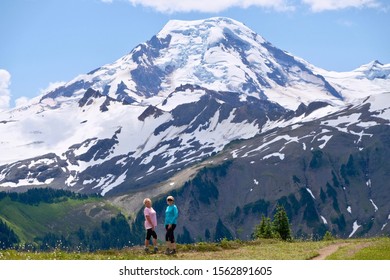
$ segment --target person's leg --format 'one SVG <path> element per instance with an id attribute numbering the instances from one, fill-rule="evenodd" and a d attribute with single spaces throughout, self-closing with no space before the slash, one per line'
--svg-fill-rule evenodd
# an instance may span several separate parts
<path id="1" fill-rule="evenodd" d="M 147 229 L 147 231 L 145 241 L 145 245 L 144 249 L 146 253 L 147 252 L 149 251 L 149 247 L 148 249 L 150 242 L 151 241 L 149 241 L 151 237 L 151 229 Z"/>
<path id="2" fill-rule="evenodd" d="M 157 253 L 158 249 L 157 239 L 157 235 L 155 231 L 152 231 L 153 242 L 154 248 L 154 253 Z"/>
<path id="3" fill-rule="evenodd" d="M 166 254 L 170 254 L 170 253 L 172 249 L 172 241 L 171 243 L 172 235 L 172 226 L 170 229 L 167 224 L 166 227 L 166 235 L 165 237 L 167 249 L 166 250 Z"/>
<path id="4" fill-rule="evenodd" d="M 166 246 L 167 247 L 165 253 L 168 254 L 170 249 L 170 244 L 168 236 L 168 225 L 165 225 L 166 232 L 165 236 Z"/>
<path id="5" fill-rule="evenodd" d="M 172 252 L 170 253 L 176 253 L 176 246 L 174 234 L 174 229 L 175 231 L 176 226 L 174 223 L 171 228 L 172 229 L 171 238 L 171 248 Z"/>
<path id="6" fill-rule="evenodd" d="M 174 235 L 174 230 L 176 226 L 176 225 L 173 224 L 169 229 L 167 225 L 166 228 L 166 237 L 167 249 L 166 253 L 169 254 L 177 253 L 176 252 L 176 245 Z"/>

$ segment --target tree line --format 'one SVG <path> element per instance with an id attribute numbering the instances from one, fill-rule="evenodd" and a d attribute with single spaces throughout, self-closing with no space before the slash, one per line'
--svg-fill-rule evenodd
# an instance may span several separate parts
<path id="1" fill-rule="evenodd" d="M 89 195 L 72 192 L 68 190 L 47 188 L 32 188 L 27 191 L 22 193 L 12 192 L 0 192 L 0 200 L 5 199 L 3 198 L 9 197 L 13 201 L 31 205 L 39 205 L 39 203 L 57 203 L 63 201 L 67 199 L 86 200 L 90 197 L 100 197 L 100 194 L 95 194 Z"/>

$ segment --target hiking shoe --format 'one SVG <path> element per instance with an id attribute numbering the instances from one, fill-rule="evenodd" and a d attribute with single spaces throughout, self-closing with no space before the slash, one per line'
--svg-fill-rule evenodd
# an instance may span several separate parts
<path id="1" fill-rule="evenodd" d="M 144 248 L 145 253 L 149 253 L 149 248 L 147 247 Z"/>
<path id="2" fill-rule="evenodd" d="M 171 250 L 167 249 L 165 252 L 166 255 L 171 255 L 176 254 L 176 250 L 175 249 Z"/>
<path id="3" fill-rule="evenodd" d="M 158 247 L 154 247 L 154 251 L 152 252 L 157 253 L 158 251 Z"/>

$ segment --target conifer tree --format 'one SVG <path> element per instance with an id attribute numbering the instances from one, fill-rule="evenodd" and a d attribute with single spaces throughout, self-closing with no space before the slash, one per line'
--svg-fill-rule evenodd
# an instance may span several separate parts
<path id="1" fill-rule="evenodd" d="M 290 226 L 288 217 L 286 212 L 283 206 L 277 205 L 276 212 L 272 222 L 270 218 L 263 215 L 260 224 L 256 226 L 253 235 L 254 238 L 264 238 L 268 239 L 275 238 L 280 238 L 284 240 L 290 240 L 292 239 Z"/>
<path id="2" fill-rule="evenodd" d="M 275 212 L 273 223 L 274 230 L 280 235 L 281 239 L 286 240 L 290 240 L 292 239 L 290 226 L 288 217 L 286 212 L 283 206 L 277 205 L 276 214 Z"/>
<path id="3" fill-rule="evenodd" d="M 254 234 L 254 238 L 264 238 L 268 239 L 273 238 L 275 237 L 275 233 L 273 227 L 273 225 L 270 218 L 266 217 L 263 214 L 262 217 L 260 224 L 257 226 L 256 226 Z"/>

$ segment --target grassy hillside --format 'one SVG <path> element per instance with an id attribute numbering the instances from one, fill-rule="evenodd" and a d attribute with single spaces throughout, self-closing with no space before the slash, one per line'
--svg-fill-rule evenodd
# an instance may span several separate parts
<path id="1" fill-rule="evenodd" d="M 324 241 L 303 241 L 285 242 L 277 240 L 268 240 L 263 239 L 259 240 L 245 242 L 237 241 L 223 241 L 219 243 L 200 243 L 188 245 L 179 245 L 177 255 L 166 256 L 163 252 L 165 248 L 162 244 L 160 247 L 160 252 L 156 254 L 146 254 L 141 247 L 135 247 L 118 250 L 99 251 L 92 253 L 72 252 L 70 253 L 57 250 L 50 252 L 20 252 L 13 250 L 6 250 L 0 251 L 0 260 L 20 260 L 24 259 L 51 260 L 57 259 L 86 260 L 165 260 L 169 259 L 186 260 L 237 260 L 241 259 L 256 260 L 308 260 L 322 254 L 323 250 L 331 246 L 335 246 L 336 252 L 328 256 L 324 255 L 324 259 L 347 260 L 354 260 L 358 259 L 371 260 L 390 260 L 390 237 L 383 237 L 381 238 L 359 239 Z"/>
<path id="2" fill-rule="evenodd" d="M 29 242 L 33 242 L 35 237 L 40 237 L 49 232 L 55 232 L 66 236 L 69 232 L 76 231 L 81 226 L 86 229 L 90 229 L 101 224 L 101 220 L 108 219 L 120 212 L 112 206 L 108 204 L 101 198 L 94 197 L 81 200 L 77 199 L 67 198 L 54 203 L 46 203 L 42 202 L 37 205 L 27 204 L 12 200 L 9 196 L 0 200 L 0 218 L 8 224 L 19 237 L 22 243 Z"/>

